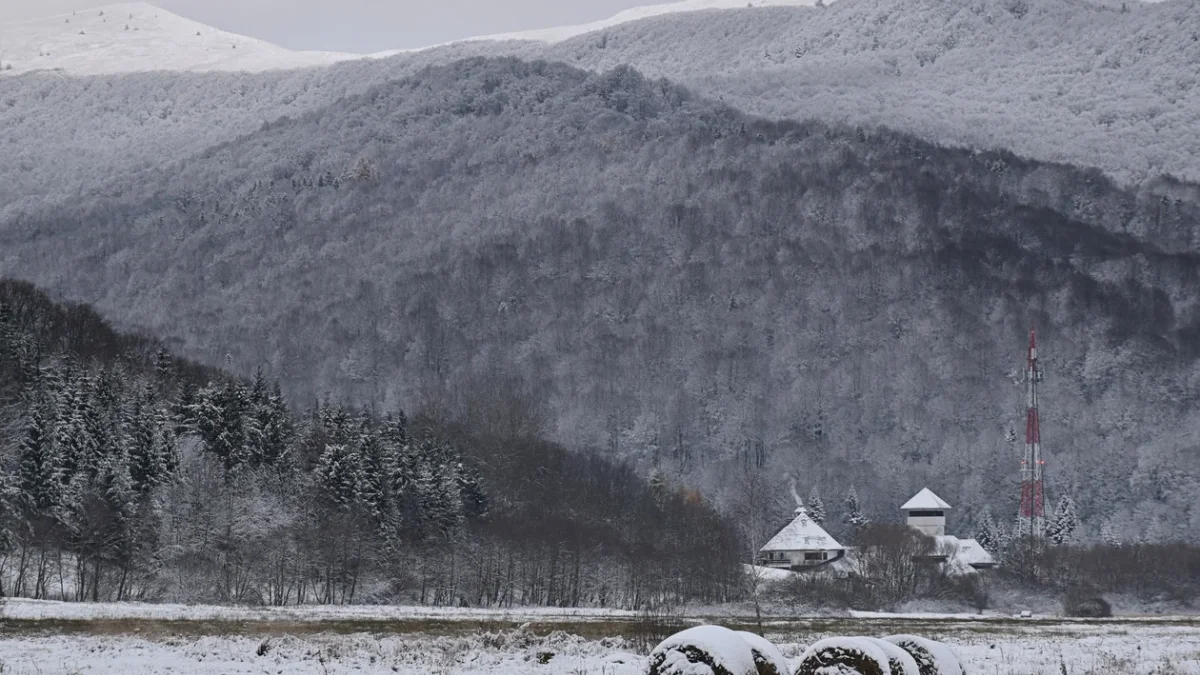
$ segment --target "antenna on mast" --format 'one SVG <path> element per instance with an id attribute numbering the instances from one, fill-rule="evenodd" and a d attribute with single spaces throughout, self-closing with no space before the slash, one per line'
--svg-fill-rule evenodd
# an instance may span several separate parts
<path id="1" fill-rule="evenodd" d="M 1026 440 L 1024 454 L 1021 464 L 1021 497 L 1018 520 L 1018 537 L 1040 538 L 1044 536 L 1045 524 L 1043 471 L 1045 463 L 1041 454 L 1038 384 L 1042 381 L 1043 375 L 1038 359 L 1035 329 L 1031 329 L 1028 353 L 1028 362 L 1025 375 L 1027 402 Z"/>

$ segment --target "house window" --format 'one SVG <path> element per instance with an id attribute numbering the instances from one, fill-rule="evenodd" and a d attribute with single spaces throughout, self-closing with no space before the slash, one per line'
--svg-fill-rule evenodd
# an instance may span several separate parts
<path id="1" fill-rule="evenodd" d="M 825 552 L 806 552 L 804 555 L 804 561 L 815 561 L 824 560 L 826 556 Z"/>
<path id="2" fill-rule="evenodd" d="M 938 510 L 915 510 L 909 512 L 909 517 L 944 517 L 944 511 Z"/>

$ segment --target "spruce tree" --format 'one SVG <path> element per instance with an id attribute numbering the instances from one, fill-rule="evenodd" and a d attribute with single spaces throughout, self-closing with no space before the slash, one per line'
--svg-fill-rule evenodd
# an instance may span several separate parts
<path id="1" fill-rule="evenodd" d="M 332 443 L 327 445 L 319 458 L 316 470 L 317 479 L 323 493 L 330 503 L 339 508 L 348 510 L 356 506 L 359 502 L 361 482 L 361 459 L 354 448 L 341 443 Z"/>
<path id="2" fill-rule="evenodd" d="M 30 413 L 18 453 L 18 486 L 27 506 L 36 514 L 47 515 L 54 511 L 62 502 L 63 483 L 60 459 L 56 453 L 48 422 L 40 406 L 35 406 Z"/>
<path id="3" fill-rule="evenodd" d="M 219 458 L 227 472 L 232 472 L 248 463 L 250 459 L 246 446 L 246 417 L 248 404 L 245 390 L 236 382 L 230 380 L 222 385 L 208 387 L 197 394 L 197 403 L 193 406 L 196 429 L 205 444 L 205 448 Z"/>
<path id="4" fill-rule="evenodd" d="M 261 464 L 271 466 L 277 465 L 284 460 L 288 453 L 288 449 L 292 442 L 294 432 L 291 415 L 279 384 L 275 382 L 264 403 L 257 412 L 259 419 L 258 424 L 261 435 L 261 445 L 258 459 Z"/>
<path id="5" fill-rule="evenodd" d="M 360 422 L 360 433 L 356 442 L 359 448 L 357 453 L 361 466 L 359 497 L 363 505 L 377 522 L 382 522 L 391 507 L 391 498 L 390 479 L 393 471 L 387 445 L 370 427 L 369 422 L 365 417 Z"/>
<path id="6" fill-rule="evenodd" d="M 64 377 L 63 387 L 57 399 L 54 433 L 56 449 L 61 468 L 60 479 L 65 483 L 73 481 L 78 473 L 87 473 L 94 469 L 96 456 L 93 440 L 89 427 L 92 416 L 90 412 L 87 391 L 90 387 L 90 379 L 85 376 L 71 377 L 68 372 Z"/>
<path id="7" fill-rule="evenodd" d="M 172 435 L 177 438 L 197 431 L 197 414 L 201 407 L 197 387 L 192 382 L 185 382 L 180 388 L 179 396 L 171 405 L 170 413 L 172 424 Z"/>
<path id="8" fill-rule="evenodd" d="M 1062 495 L 1059 500 L 1055 510 L 1047 526 L 1047 536 L 1055 545 L 1062 545 L 1069 542 L 1078 526 L 1078 517 L 1073 500 L 1067 495 Z"/>
<path id="9" fill-rule="evenodd" d="M 173 387 L 175 376 L 173 360 L 169 352 L 161 346 L 156 352 L 153 358 L 155 387 L 160 395 L 164 395 L 171 391 Z"/>
<path id="10" fill-rule="evenodd" d="M 403 410 L 400 410 L 394 415 L 389 414 L 385 419 L 382 426 L 382 434 L 385 440 L 398 448 L 406 446 L 409 442 L 408 431 L 408 420 Z"/>
<path id="11" fill-rule="evenodd" d="M 132 489 L 139 498 L 144 498 L 155 488 L 168 480 L 171 469 L 170 453 L 159 427 L 159 422 L 153 409 L 153 393 L 148 389 L 135 395 L 127 408 L 123 421 L 124 453 L 127 463 Z"/>
<path id="12" fill-rule="evenodd" d="M 810 519 L 818 525 L 824 525 L 827 515 L 823 501 L 820 496 L 818 487 L 814 486 L 810 492 L 807 504 L 807 512 Z"/>
<path id="13" fill-rule="evenodd" d="M 974 535 L 974 539 L 988 552 L 995 553 L 1000 550 L 1000 538 L 997 532 L 997 527 L 993 516 L 989 506 L 985 506 L 981 514 L 977 520 Z"/>
<path id="14" fill-rule="evenodd" d="M 865 515 L 862 510 L 859 498 L 854 487 L 851 487 L 844 499 L 845 513 L 843 519 L 844 523 L 852 534 L 857 534 L 871 522 Z"/>
<path id="15" fill-rule="evenodd" d="M 260 367 L 256 372 L 250 388 L 245 394 L 244 419 L 242 433 L 242 442 L 244 446 L 245 460 L 253 466 L 258 466 L 264 463 L 264 459 L 266 455 L 265 442 L 266 427 L 269 423 L 268 402 L 269 393 L 265 377 Z"/>

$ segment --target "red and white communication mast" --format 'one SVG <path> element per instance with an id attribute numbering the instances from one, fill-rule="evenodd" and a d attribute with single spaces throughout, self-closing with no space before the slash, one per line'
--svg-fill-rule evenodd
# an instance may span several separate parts
<path id="1" fill-rule="evenodd" d="M 1026 438 L 1024 456 L 1021 463 L 1021 496 L 1018 521 L 1018 536 L 1039 538 L 1045 535 L 1045 524 L 1043 472 L 1045 463 L 1041 455 L 1038 386 L 1043 377 L 1038 360 L 1036 342 L 1036 332 L 1031 329 L 1028 356 L 1028 364 L 1025 376 L 1027 399 L 1027 411 Z"/>

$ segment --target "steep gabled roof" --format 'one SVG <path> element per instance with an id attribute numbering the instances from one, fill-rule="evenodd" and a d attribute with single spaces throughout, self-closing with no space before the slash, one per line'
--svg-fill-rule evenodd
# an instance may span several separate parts
<path id="1" fill-rule="evenodd" d="M 924 488 L 901 507 L 901 510 L 944 510 L 953 508 L 950 505 L 939 497 L 928 488 Z"/>
<path id="2" fill-rule="evenodd" d="M 761 550 L 766 551 L 819 551 L 840 550 L 844 548 L 822 528 L 810 518 L 804 508 L 799 508 L 795 519 L 774 536 Z"/>

